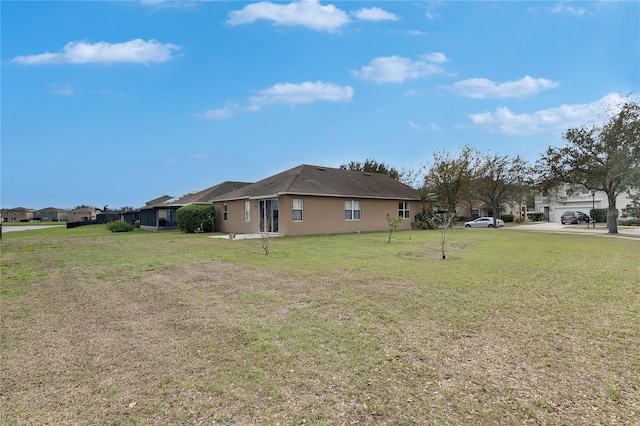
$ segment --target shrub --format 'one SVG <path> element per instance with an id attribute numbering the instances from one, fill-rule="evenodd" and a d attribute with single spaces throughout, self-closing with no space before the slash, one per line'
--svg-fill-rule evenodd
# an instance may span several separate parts
<path id="1" fill-rule="evenodd" d="M 501 215 L 501 220 L 506 223 L 509 222 L 514 222 L 515 218 L 512 214 L 504 214 L 506 215 Z"/>
<path id="2" fill-rule="evenodd" d="M 181 231 L 186 233 L 203 232 L 212 232 L 215 226 L 216 216 L 215 207 L 212 205 L 189 205 L 179 208 L 176 213 L 176 216 L 178 227 Z"/>
<path id="3" fill-rule="evenodd" d="M 106 225 L 107 229 L 111 231 L 112 232 L 129 232 L 134 230 L 135 229 L 134 225 L 132 225 L 122 220 L 117 220 L 110 222 Z"/>
<path id="4" fill-rule="evenodd" d="M 527 213 L 527 218 L 533 221 L 539 222 L 544 220 L 544 213 Z"/>
<path id="5" fill-rule="evenodd" d="M 631 219 L 618 220 L 618 225 L 625 226 L 640 226 L 640 218 L 629 218 Z"/>
<path id="6" fill-rule="evenodd" d="M 414 220 L 412 224 L 412 229 L 434 229 L 430 222 L 434 215 L 433 211 L 425 211 L 415 215 Z"/>
<path id="7" fill-rule="evenodd" d="M 608 209 L 606 208 L 600 208 L 596 209 L 592 209 L 590 210 L 590 214 L 591 218 L 596 220 L 594 221 L 598 222 L 603 223 L 607 221 L 607 213 Z"/>

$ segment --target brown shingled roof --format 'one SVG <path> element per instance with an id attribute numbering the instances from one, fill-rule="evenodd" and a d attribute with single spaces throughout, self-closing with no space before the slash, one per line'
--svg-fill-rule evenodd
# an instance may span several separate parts
<path id="1" fill-rule="evenodd" d="M 214 198 L 227 193 L 232 192 L 251 184 L 247 182 L 238 182 L 226 181 L 222 183 L 195 193 L 187 194 L 175 200 L 166 201 L 164 205 L 184 205 L 192 203 L 209 203 Z"/>
<path id="2" fill-rule="evenodd" d="M 419 191 L 384 174 L 372 173 L 310 165 L 303 164 L 232 192 L 216 197 L 212 201 L 223 201 L 237 199 L 267 197 L 287 194 L 344 197 L 373 198 L 411 200 L 420 200 Z"/>
<path id="3" fill-rule="evenodd" d="M 146 206 L 140 209 L 147 209 L 153 207 L 169 207 L 182 206 L 194 203 L 210 203 L 212 199 L 226 193 L 230 193 L 251 183 L 245 182 L 240 182 L 226 181 L 219 184 L 197 192 L 186 194 L 179 198 L 175 198 L 168 196 L 164 196 L 146 203 Z"/>
<path id="4" fill-rule="evenodd" d="M 165 195 L 146 202 L 145 203 L 146 206 L 150 206 L 163 203 L 164 202 L 174 197 L 172 197 L 168 195 Z"/>

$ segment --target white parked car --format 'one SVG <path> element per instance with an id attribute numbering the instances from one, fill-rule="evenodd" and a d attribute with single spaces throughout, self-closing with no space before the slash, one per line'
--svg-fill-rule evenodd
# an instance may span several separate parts
<path id="1" fill-rule="evenodd" d="M 472 221 L 465 222 L 465 227 L 470 228 L 490 228 L 494 227 L 494 218 L 490 217 L 480 217 Z M 497 227 L 504 227 L 504 221 L 500 219 L 496 219 Z"/>

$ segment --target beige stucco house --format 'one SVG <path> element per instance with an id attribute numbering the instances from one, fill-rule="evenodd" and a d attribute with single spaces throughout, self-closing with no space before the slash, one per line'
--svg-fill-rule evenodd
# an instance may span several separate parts
<path id="1" fill-rule="evenodd" d="M 284 235 L 300 235 L 379 231 L 388 230 L 387 213 L 403 218 L 399 229 L 409 229 L 414 216 L 420 212 L 421 201 L 418 190 L 397 181 L 387 175 L 309 165 L 301 165 L 212 199 L 216 207 L 216 230 L 228 233 L 247 233 L 268 232 Z"/>
<path id="2" fill-rule="evenodd" d="M 81 222 L 92 221 L 96 219 L 96 210 L 90 207 L 79 207 L 68 211 L 67 217 L 67 222 Z"/>
<path id="3" fill-rule="evenodd" d="M 66 221 L 68 216 L 68 210 L 52 207 L 47 207 L 42 209 L 36 210 L 33 212 L 33 216 L 34 220 L 47 221 Z"/>
<path id="4" fill-rule="evenodd" d="M 33 218 L 33 209 L 26 208 L 22 207 L 17 207 L 10 209 L 2 209 L 1 212 L 2 220 L 6 222 L 10 222 L 31 221 Z"/>

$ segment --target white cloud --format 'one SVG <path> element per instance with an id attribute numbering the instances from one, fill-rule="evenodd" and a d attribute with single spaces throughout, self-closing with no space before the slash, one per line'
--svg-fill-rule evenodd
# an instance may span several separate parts
<path id="1" fill-rule="evenodd" d="M 422 58 L 431 62 L 438 63 L 443 63 L 448 61 L 448 58 L 446 58 L 445 54 L 441 52 L 434 52 L 429 54 L 425 54 L 421 56 Z"/>
<path id="2" fill-rule="evenodd" d="M 216 109 L 209 110 L 202 113 L 197 113 L 195 116 L 206 119 L 224 119 L 229 118 L 243 110 L 254 112 L 260 111 L 265 106 L 271 104 L 286 104 L 292 106 L 317 102 L 347 102 L 351 100 L 355 90 L 350 86 L 341 86 L 331 83 L 318 81 L 316 82 L 304 82 L 299 84 L 289 83 L 280 83 L 259 91 L 257 96 L 249 97 L 246 107 L 241 107 L 238 103 L 227 102 L 224 107 Z"/>
<path id="3" fill-rule="evenodd" d="M 278 4 L 264 1 L 250 4 L 239 10 L 230 12 L 227 23 L 231 25 L 239 25 L 252 23 L 260 19 L 269 20 L 281 25 L 298 25 L 308 27 L 316 30 L 334 32 L 349 22 L 348 14 L 332 5 L 321 6 L 317 0 L 300 0 L 302 1 L 285 4 Z"/>
<path id="4" fill-rule="evenodd" d="M 165 9 L 169 8 L 178 9 L 195 9 L 199 3 L 197 1 L 179 0 L 140 0 L 140 4 L 147 6 L 159 9 Z"/>
<path id="5" fill-rule="evenodd" d="M 439 17 L 439 15 L 431 12 L 426 12 L 425 15 L 427 18 L 427 19 L 431 20 L 435 19 Z"/>
<path id="6" fill-rule="evenodd" d="M 73 96 L 76 94 L 76 91 L 72 88 L 70 84 L 66 83 L 66 84 L 51 83 L 50 85 L 49 83 L 49 92 L 54 95 Z"/>
<path id="7" fill-rule="evenodd" d="M 580 126 L 598 119 L 606 113 L 607 109 L 620 104 L 626 99 L 615 93 L 610 93 L 599 100 L 586 104 L 566 104 L 558 107 L 537 111 L 531 114 L 517 114 L 504 107 L 499 107 L 493 112 L 487 111 L 469 116 L 473 123 L 492 132 L 513 135 L 523 135 L 545 133 L 555 133 L 564 131 L 571 127 Z"/>
<path id="8" fill-rule="evenodd" d="M 541 78 L 535 79 L 529 76 L 526 76 L 520 80 L 503 82 L 498 83 L 484 78 L 475 78 L 459 81 L 452 85 L 451 90 L 462 96 L 478 99 L 489 98 L 522 98 L 534 95 L 543 90 L 558 88 L 559 83 L 547 79 Z"/>
<path id="9" fill-rule="evenodd" d="M 427 35 L 427 32 L 418 30 L 407 30 L 404 32 L 408 35 L 415 36 L 422 36 Z"/>
<path id="10" fill-rule="evenodd" d="M 250 106 L 250 110 L 259 110 L 263 106 L 269 104 L 282 104 L 295 105 L 312 103 L 317 101 L 338 102 L 344 102 L 352 100 L 354 89 L 350 86 L 341 86 L 331 83 L 327 83 L 320 81 L 315 82 L 304 82 L 300 84 L 288 83 L 280 83 L 259 91 L 259 95 L 254 97 L 249 98 Z"/>
<path id="11" fill-rule="evenodd" d="M 561 2 L 557 4 L 557 5 L 550 9 L 552 13 L 561 14 L 567 14 L 580 17 L 587 15 L 591 15 L 591 13 L 585 9 L 581 7 L 575 7 L 567 5 L 566 2 Z"/>
<path id="12" fill-rule="evenodd" d="M 434 123 L 429 123 L 428 127 L 426 128 L 418 124 L 411 120 L 410 119 L 408 123 L 411 128 L 418 130 L 420 130 L 441 131 L 442 129 L 438 124 Z"/>
<path id="13" fill-rule="evenodd" d="M 360 20 L 377 21 L 387 20 L 396 21 L 399 19 L 395 14 L 386 11 L 377 7 L 371 8 L 364 8 L 354 12 L 351 12 L 352 16 L 353 16 Z"/>
<path id="14" fill-rule="evenodd" d="M 100 42 L 92 44 L 82 41 L 75 41 L 68 43 L 59 53 L 45 53 L 33 55 L 17 56 L 12 62 L 28 65 L 70 63 L 75 64 L 98 63 L 138 63 L 147 64 L 153 62 L 163 62 L 173 59 L 173 51 L 180 50 L 179 46 L 167 43 L 163 44 L 155 40 L 146 41 L 141 39 L 137 39 L 126 42 L 113 44 L 105 42 Z"/>
<path id="15" fill-rule="evenodd" d="M 240 108 L 238 104 L 231 102 L 227 102 L 224 107 L 216 109 L 209 110 L 202 113 L 197 113 L 196 116 L 201 118 L 208 119 L 224 119 L 229 118 L 236 114 Z"/>
<path id="16" fill-rule="evenodd" d="M 368 80 L 377 83 L 400 83 L 408 79 L 415 79 L 434 74 L 443 73 L 444 69 L 437 65 L 441 60 L 445 56 L 436 52 L 437 63 L 430 59 L 430 55 L 423 55 L 423 60 L 413 61 L 408 58 L 398 56 L 382 57 L 378 57 L 372 60 L 368 65 L 364 66 L 359 70 L 352 70 L 351 73 L 364 80 Z"/>
<path id="17" fill-rule="evenodd" d="M 411 128 L 418 130 L 422 130 L 423 128 L 419 125 L 414 122 L 414 121 L 411 120 L 410 119 L 408 123 Z"/>

